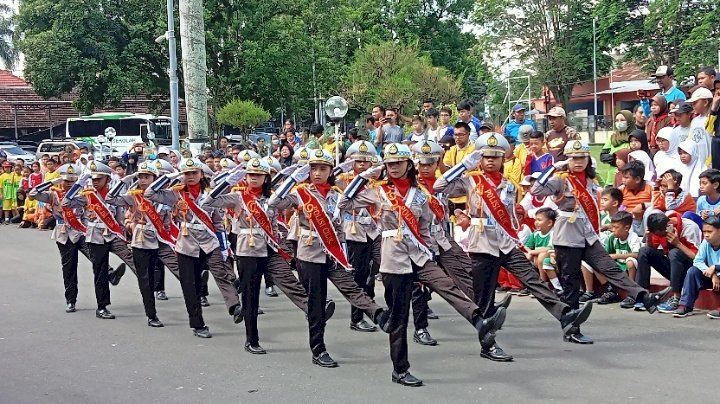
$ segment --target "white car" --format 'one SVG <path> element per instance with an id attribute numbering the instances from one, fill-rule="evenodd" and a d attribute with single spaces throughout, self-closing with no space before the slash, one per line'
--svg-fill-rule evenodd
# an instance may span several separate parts
<path id="1" fill-rule="evenodd" d="M 0 144 L 0 156 L 5 157 L 7 161 L 15 163 L 18 159 L 22 159 L 26 165 L 29 165 L 37 160 L 34 154 L 22 149 L 16 145 L 12 144 Z"/>

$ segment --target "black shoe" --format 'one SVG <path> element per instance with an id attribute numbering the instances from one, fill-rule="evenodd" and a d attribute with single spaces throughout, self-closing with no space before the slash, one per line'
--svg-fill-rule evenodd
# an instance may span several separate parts
<path id="1" fill-rule="evenodd" d="M 475 326 L 478 331 L 478 337 L 481 344 L 485 343 L 488 347 L 494 345 L 494 334 L 504 323 L 506 315 L 506 309 L 502 307 L 498 309 L 494 315 L 487 319 L 480 319 L 480 321 L 476 322 Z M 485 339 L 486 335 L 490 337 L 489 339 Z"/>
<path id="2" fill-rule="evenodd" d="M 76 310 L 75 303 L 67 303 L 65 311 L 67 313 L 71 313 L 76 312 Z"/>
<path id="3" fill-rule="evenodd" d="M 109 281 L 113 286 L 117 286 L 119 283 L 126 270 L 126 265 L 122 262 L 112 273 L 111 275 L 109 272 Z"/>
<path id="4" fill-rule="evenodd" d="M 439 319 L 439 316 L 436 314 L 428 307 L 427 312 L 427 318 L 435 320 L 435 319 Z"/>
<path id="5" fill-rule="evenodd" d="M 482 346 L 481 351 L 481 357 L 494 361 L 501 362 L 511 362 L 514 358 L 510 355 L 506 353 L 495 343 L 490 346 Z"/>
<path id="6" fill-rule="evenodd" d="M 654 294 L 647 292 L 643 298 L 643 302 L 646 309 L 648 313 L 653 314 L 657 309 L 657 305 L 661 302 L 665 300 L 672 291 L 672 286 L 667 287 L 659 292 Z"/>
<path id="7" fill-rule="evenodd" d="M 155 328 L 159 328 L 164 327 L 164 325 L 157 317 L 155 318 L 148 318 L 147 322 L 148 326 Z"/>
<path id="8" fill-rule="evenodd" d="M 274 286 L 270 286 L 272 287 L 267 287 L 265 290 L 265 295 L 269 297 L 278 297 L 278 293 L 275 290 Z"/>
<path id="9" fill-rule="evenodd" d="M 423 386 L 422 380 L 418 379 L 408 372 L 404 372 L 399 374 L 393 370 L 392 375 L 392 382 L 400 384 L 404 386 L 415 387 Z"/>
<path id="10" fill-rule="evenodd" d="M 512 299 L 512 295 L 508 293 L 507 292 L 501 301 L 495 303 L 495 306 L 496 310 L 503 306 L 506 310 L 508 308 L 510 304 Z"/>
<path id="11" fill-rule="evenodd" d="M 376 315 L 374 321 L 379 327 L 380 329 L 386 333 L 391 333 L 389 318 L 390 319 L 390 309 L 381 309 Z"/>
<path id="12" fill-rule="evenodd" d="M 244 318 L 243 308 L 241 303 L 240 303 L 235 306 L 233 313 L 233 320 L 235 324 L 238 324 L 242 322 Z"/>
<path id="13" fill-rule="evenodd" d="M 606 292 L 598 299 L 597 303 L 601 305 L 616 303 L 620 302 L 620 297 L 615 291 L 611 290 Z"/>
<path id="14" fill-rule="evenodd" d="M 212 338 L 212 334 L 210 333 L 209 329 L 206 325 L 205 327 L 197 328 L 193 329 L 193 332 L 194 336 L 201 338 Z"/>
<path id="15" fill-rule="evenodd" d="M 258 308 L 258 315 L 260 315 L 264 314 L 264 311 L 260 308 Z"/>
<path id="16" fill-rule="evenodd" d="M 201 296 L 199 300 L 200 300 L 200 305 L 203 307 L 209 307 L 210 305 L 206 296 Z"/>
<path id="17" fill-rule="evenodd" d="M 240 295 L 241 295 L 243 291 L 241 287 L 241 280 L 238 278 L 233 281 L 233 286 L 235 289 L 237 294 Z"/>
<path id="18" fill-rule="evenodd" d="M 322 367 L 330 368 L 334 368 L 339 366 L 336 361 L 330 357 L 330 355 L 325 351 L 317 356 L 312 356 L 312 363 Z"/>
<path id="19" fill-rule="evenodd" d="M 564 341 L 579 344 L 592 344 L 594 343 L 592 339 L 582 334 L 579 327 L 573 327 L 563 336 Z"/>
<path id="20" fill-rule="evenodd" d="M 332 318 L 333 315 L 335 311 L 335 302 L 332 300 L 328 300 L 326 301 L 325 310 L 325 321 L 327 321 Z"/>
<path id="21" fill-rule="evenodd" d="M 413 338 L 415 342 L 422 345 L 433 346 L 437 345 L 437 340 L 433 339 L 427 329 L 423 328 L 424 329 L 419 329 L 414 332 L 414 336 Z"/>
<path id="22" fill-rule="evenodd" d="M 635 299 L 629 296 L 628 296 L 620 303 L 620 307 L 624 309 L 631 309 L 635 306 L 636 302 Z"/>
<path id="23" fill-rule="evenodd" d="M 579 328 L 579 326 L 587 320 L 592 310 L 592 302 L 588 301 L 587 303 L 580 308 L 575 310 L 572 310 L 563 315 L 561 319 L 561 325 L 563 332 L 564 336 L 567 337 L 571 334 L 574 328 Z"/>
<path id="24" fill-rule="evenodd" d="M 115 319 L 115 317 L 110 311 L 105 308 L 101 309 L 97 309 L 96 312 L 96 317 L 102 319 Z"/>
<path id="25" fill-rule="evenodd" d="M 580 304 L 584 304 L 588 302 L 589 301 L 593 301 L 597 300 L 597 296 L 594 293 L 590 292 L 585 292 L 580 296 L 579 301 Z"/>
<path id="26" fill-rule="evenodd" d="M 522 297 L 529 296 L 530 296 L 530 293 L 528 289 L 526 288 L 522 288 L 516 292 L 517 295 Z"/>
<path id="27" fill-rule="evenodd" d="M 266 350 L 259 345 L 253 345 L 249 343 L 245 343 L 245 351 L 250 353 L 253 354 L 267 354 Z"/>
<path id="28" fill-rule="evenodd" d="M 159 300 L 168 300 L 168 298 L 165 292 L 166 291 L 160 291 L 156 292 L 156 299 Z"/>
<path id="29" fill-rule="evenodd" d="M 364 319 L 359 322 L 355 323 L 351 323 L 350 328 L 353 330 L 363 332 L 373 332 L 377 331 L 377 327 L 369 323 L 365 320 Z"/>

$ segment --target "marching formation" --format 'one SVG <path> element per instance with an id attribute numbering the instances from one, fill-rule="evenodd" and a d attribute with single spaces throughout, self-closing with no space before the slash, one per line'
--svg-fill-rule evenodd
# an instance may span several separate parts
<path id="1" fill-rule="evenodd" d="M 82 252 L 92 263 L 98 319 L 113 319 L 110 284 L 117 286 L 127 267 L 136 275 L 148 326 L 163 327 L 153 291 L 156 264 L 160 261 L 179 280 L 192 333 L 199 338 L 213 337 L 202 316 L 208 290 L 208 272 L 215 280 L 232 321 L 246 324 L 245 350 L 252 354 L 266 354 L 259 340 L 257 319 L 262 276 L 271 276 L 276 286 L 307 316 L 309 344 L 313 363 L 323 367 L 338 367 L 323 339 L 327 320 L 334 315 L 335 303 L 327 299 L 328 279 L 351 304 L 350 328 L 359 332 L 388 332 L 393 382 L 416 387 L 423 383 L 409 372 L 407 328 L 412 307 L 416 342 L 429 345 L 437 344 L 427 330 L 429 291 L 447 301 L 476 331 L 482 357 L 496 361 L 514 360 L 498 343 L 498 334 L 506 317 L 511 295 L 498 302 L 494 299 L 501 267 L 513 274 L 558 322 L 565 342 L 593 343 L 580 329 L 591 313 L 593 301 L 581 302 L 582 261 L 652 313 L 670 292 L 670 288 L 654 295 L 624 274 L 600 243 L 600 206 L 588 145 L 582 140 L 569 140 L 561 152 L 566 157 L 543 170 L 530 189 L 531 196 L 550 197 L 557 206 L 552 239 L 554 263 L 563 283 L 544 282 L 535 260 L 521 240 L 515 206 L 520 189 L 502 173 L 510 146 L 506 137 L 493 132 L 477 133 L 473 148 L 441 174 L 443 147 L 426 137 L 412 144 L 386 142 L 381 156 L 373 143 L 361 139 L 351 144 L 339 166 L 330 151 L 300 147 L 294 152 L 293 164 L 283 168 L 278 160 L 245 149 L 234 159 L 222 159 L 214 172 L 198 158 L 184 158 L 175 166 L 161 159 L 143 161 L 134 174 L 113 180 L 111 168 L 97 160 L 83 166 L 68 162 L 57 169 L 58 177 L 31 188 L 28 197 L 49 205 L 56 222 L 52 237 L 60 252 L 67 313 L 76 311 L 78 256 Z M 384 285 L 384 306 L 375 301 L 374 284 L 378 272 Z M 110 252 L 125 263 L 116 269 L 109 268 Z M 469 131 L 466 123 L 457 124 L 457 132 Z"/>

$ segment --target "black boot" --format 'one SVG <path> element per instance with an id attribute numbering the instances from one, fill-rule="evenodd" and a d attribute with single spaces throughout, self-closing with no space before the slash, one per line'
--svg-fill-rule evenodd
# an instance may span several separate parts
<path id="1" fill-rule="evenodd" d="M 392 382 L 400 384 L 404 386 L 415 387 L 422 386 L 423 384 L 422 380 L 418 379 L 411 374 L 407 371 L 402 373 L 398 373 L 394 371 L 392 371 Z"/>
<path id="2" fill-rule="evenodd" d="M 503 307 L 499 307 L 494 315 L 487 319 L 479 317 L 475 324 L 475 326 L 478 331 L 478 337 L 481 344 L 485 344 L 488 346 L 494 345 L 494 334 L 504 323 L 506 315 L 506 309 Z M 491 336 L 492 341 L 484 339 L 486 335 Z"/>
<path id="3" fill-rule="evenodd" d="M 657 293 L 646 292 L 642 299 L 644 306 L 648 313 L 653 314 L 657 309 L 657 305 L 666 299 L 672 291 L 672 287 L 668 285 L 668 287 L 664 289 Z M 640 301 L 640 299 L 637 300 Z"/>
<path id="4" fill-rule="evenodd" d="M 564 336 L 564 341 L 573 343 L 582 344 L 593 344 L 593 340 L 591 338 L 584 335 L 580 332 L 580 327 L 571 327 L 568 332 Z"/>

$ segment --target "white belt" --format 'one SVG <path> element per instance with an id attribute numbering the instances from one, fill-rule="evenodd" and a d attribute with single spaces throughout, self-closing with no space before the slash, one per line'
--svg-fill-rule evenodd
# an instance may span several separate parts
<path id="1" fill-rule="evenodd" d="M 198 230 L 205 230 L 207 227 L 203 224 L 188 223 L 184 226 L 187 226 L 187 228 Z"/>
<path id="2" fill-rule="evenodd" d="M 300 231 L 300 235 L 303 236 L 310 236 L 311 234 L 313 235 L 317 235 L 317 232 L 305 229 L 303 229 Z"/>
<path id="3" fill-rule="evenodd" d="M 155 231 L 155 227 L 151 224 L 146 224 L 144 225 L 136 225 L 136 228 L 141 228 L 144 230 L 146 230 Z"/>
<path id="4" fill-rule="evenodd" d="M 471 218 L 470 223 L 471 221 L 471 225 L 476 226 L 478 226 L 482 224 L 483 226 L 487 226 L 488 221 L 487 218 Z"/>
<path id="5" fill-rule="evenodd" d="M 251 235 L 249 234 L 258 235 L 263 235 L 264 231 L 261 229 L 255 229 L 257 228 L 250 229 L 244 228 L 239 230 L 237 234 L 242 235 Z"/>
<path id="6" fill-rule="evenodd" d="M 559 210 L 557 210 L 557 216 L 562 217 L 568 218 L 573 216 L 574 214 L 576 218 L 585 218 L 586 216 L 584 213 L 579 211 L 575 212 L 571 212 Z"/>
<path id="7" fill-rule="evenodd" d="M 397 235 L 398 231 L 397 229 L 393 230 L 386 230 L 381 233 L 382 238 L 389 238 L 394 237 Z M 401 230 L 403 237 L 405 236 L 405 232 Z"/>
<path id="8" fill-rule="evenodd" d="M 436 233 L 444 230 L 443 226 L 439 224 L 435 224 L 430 226 L 430 230 L 432 233 Z"/>
<path id="9" fill-rule="evenodd" d="M 374 222 L 372 218 L 368 217 L 356 217 L 355 221 L 359 224 L 366 225 L 372 224 Z"/>
<path id="10" fill-rule="evenodd" d="M 100 222 L 89 222 L 87 225 L 87 227 L 93 227 L 101 229 L 106 228 L 106 226 L 104 223 Z"/>

